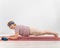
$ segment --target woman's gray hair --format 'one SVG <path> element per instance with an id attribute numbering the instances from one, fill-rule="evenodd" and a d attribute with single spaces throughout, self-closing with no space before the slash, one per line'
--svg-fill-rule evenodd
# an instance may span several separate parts
<path id="1" fill-rule="evenodd" d="M 15 22 L 11 21 L 9 21 L 7 25 L 10 27 L 12 24 L 15 24 Z"/>

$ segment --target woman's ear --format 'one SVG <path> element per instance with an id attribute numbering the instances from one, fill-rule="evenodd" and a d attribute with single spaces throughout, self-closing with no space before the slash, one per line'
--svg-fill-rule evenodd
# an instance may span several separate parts
<path id="1" fill-rule="evenodd" d="M 13 25 L 16 26 L 16 24 Z"/>

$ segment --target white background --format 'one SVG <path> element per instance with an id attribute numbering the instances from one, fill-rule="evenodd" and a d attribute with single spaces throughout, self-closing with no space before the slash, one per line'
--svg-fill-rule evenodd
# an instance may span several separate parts
<path id="1" fill-rule="evenodd" d="M 54 32 L 58 32 L 56 33 L 60 34 L 60 0 L 0 0 L 0 35 L 5 34 L 10 34 L 8 35 L 14 34 L 14 31 L 10 30 L 7 25 L 7 22 L 11 20 L 13 20 L 17 23 L 15 24 L 21 24 L 33 27 L 39 28 L 41 30 L 49 30 Z"/>
<path id="2" fill-rule="evenodd" d="M 60 47 L 59 43 L 60 45 L 60 41 L 4 41 L 6 42 L 2 41 L 0 43 L 0 47 L 3 48 L 60 48 Z"/>

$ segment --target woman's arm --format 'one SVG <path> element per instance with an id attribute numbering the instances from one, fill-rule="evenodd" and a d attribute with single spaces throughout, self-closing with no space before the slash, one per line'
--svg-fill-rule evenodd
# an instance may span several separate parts
<path id="1" fill-rule="evenodd" d="M 6 38 L 13 39 L 17 39 L 19 37 L 19 33 L 17 32 L 16 31 L 15 35 L 11 36 L 9 36 Z"/>

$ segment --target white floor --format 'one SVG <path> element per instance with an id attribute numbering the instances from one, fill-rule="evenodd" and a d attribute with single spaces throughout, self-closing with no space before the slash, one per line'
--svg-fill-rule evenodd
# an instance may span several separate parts
<path id="1" fill-rule="evenodd" d="M 0 41 L 0 48 L 60 48 L 60 41 Z"/>

